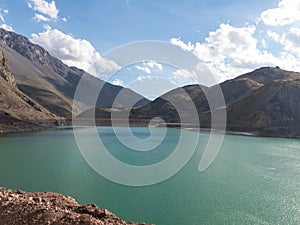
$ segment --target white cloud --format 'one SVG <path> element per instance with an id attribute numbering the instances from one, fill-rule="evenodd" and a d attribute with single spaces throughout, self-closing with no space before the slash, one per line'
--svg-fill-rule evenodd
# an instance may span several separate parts
<path id="1" fill-rule="evenodd" d="M 171 38 L 170 40 L 171 44 L 173 44 L 179 46 L 184 50 L 189 51 L 193 50 L 195 46 L 190 42 L 187 43 L 187 44 L 180 40 L 182 39 L 179 38 Z"/>
<path id="2" fill-rule="evenodd" d="M 112 82 L 112 84 L 120 86 L 123 86 L 124 82 L 121 80 L 117 78 Z"/>
<path id="3" fill-rule="evenodd" d="M 267 32 L 267 36 L 271 38 L 273 41 L 278 42 L 279 42 L 280 36 L 278 33 L 268 30 Z"/>
<path id="4" fill-rule="evenodd" d="M 152 60 L 150 61 L 143 62 L 142 66 L 138 65 L 135 66 L 135 70 L 136 69 L 143 72 L 147 74 L 151 74 L 154 69 L 155 71 L 155 69 L 159 71 L 162 71 L 163 69 L 163 65 L 160 63 L 155 62 L 155 61 Z"/>
<path id="5" fill-rule="evenodd" d="M 268 46 L 268 45 L 265 39 L 263 38 L 261 41 L 261 43 L 264 49 L 265 47 L 265 50 Z"/>
<path id="6" fill-rule="evenodd" d="M 65 17 L 64 17 L 61 19 L 65 22 L 67 22 L 67 18 Z"/>
<path id="7" fill-rule="evenodd" d="M 55 1 L 48 2 L 45 0 L 32 0 L 28 1 L 28 7 L 39 13 L 40 13 L 49 18 L 53 20 L 57 20 L 59 11 L 56 7 L 56 5 Z"/>
<path id="8" fill-rule="evenodd" d="M 175 41 L 171 38 L 171 43 L 178 45 L 184 50 L 190 49 L 189 51 L 193 52 L 199 60 L 198 68 L 205 68 L 213 74 L 219 83 L 220 82 L 233 77 L 257 68 L 261 66 L 272 65 L 279 65 L 280 60 L 276 58 L 270 53 L 266 51 L 260 51 L 257 46 L 259 41 L 254 36 L 256 29 L 256 27 L 252 25 L 248 25 L 243 27 L 234 27 L 228 24 L 221 24 L 217 30 L 209 33 L 204 42 L 197 42 L 194 44 L 190 43 L 186 44 L 180 40 Z M 180 74 L 184 76 L 184 73 Z"/>
<path id="9" fill-rule="evenodd" d="M 89 41 L 82 39 L 75 39 L 72 35 L 66 34 L 61 31 L 57 29 L 53 29 L 49 26 L 45 26 L 46 30 L 38 34 L 32 34 L 31 41 L 42 46 L 54 56 L 60 59 L 69 66 L 75 66 L 84 70 L 94 75 L 101 76 L 105 75 L 106 71 L 110 73 L 119 69 L 120 67 L 114 62 L 101 57 L 100 53 L 95 50 L 95 49 Z"/>
<path id="10" fill-rule="evenodd" d="M 157 76 L 150 76 L 152 75 L 145 76 L 141 75 L 137 77 L 137 81 L 143 81 L 147 80 L 150 81 L 163 79 Z"/>
<path id="11" fill-rule="evenodd" d="M 47 22 L 51 20 L 50 19 L 46 17 L 41 14 L 35 13 L 34 20 L 35 18 L 38 22 L 43 21 Z"/>
<path id="12" fill-rule="evenodd" d="M 280 0 L 277 8 L 269 9 L 261 13 L 261 18 L 263 22 L 267 25 L 274 26 L 282 26 L 291 24 L 297 21 L 300 21 L 300 1 L 298 0 Z"/>
<path id="13" fill-rule="evenodd" d="M 0 21 L 1 19 L 2 23 L 5 23 L 4 15 L 2 14 L 7 14 L 10 12 L 6 9 L 4 9 L 0 8 Z"/>
<path id="14" fill-rule="evenodd" d="M 298 28 L 293 27 L 291 28 L 290 29 L 288 33 L 281 34 L 283 35 L 277 40 L 281 45 L 282 43 L 284 50 L 286 50 L 288 52 L 295 53 L 300 59 L 300 29 Z"/>
<path id="15" fill-rule="evenodd" d="M 137 79 L 135 82 L 131 82 L 127 87 L 135 91 L 136 92 L 141 94 L 151 100 L 153 100 L 158 97 L 175 88 L 179 86 L 173 83 L 170 79 L 166 79 L 162 77 L 149 75 L 145 76 L 141 76 L 137 77 Z"/>
<path id="16" fill-rule="evenodd" d="M 184 78 L 185 79 L 190 78 L 195 79 L 195 75 L 196 76 L 194 72 L 191 72 L 187 70 L 183 69 L 179 69 L 175 71 L 172 74 L 174 79 L 180 79 Z"/>
<path id="17" fill-rule="evenodd" d="M 0 20 L 4 23 L 5 22 L 4 18 L 0 13 Z"/>
<path id="18" fill-rule="evenodd" d="M 5 21 L 4 15 L 8 14 L 10 12 L 6 9 L 4 9 L 0 8 L 0 20 L 2 21 L 2 25 L 1 23 L 0 28 L 2 28 L 9 31 L 13 31 L 13 28 L 9 25 L 6 24 Z"/>
<path id="19" fill-rule="evenodd" d="M 141 76 L 141 75 L 137 77 L 138 82 L 139 81 L 143 81 L 141 80 L 145 79 L 145 76 Z"/>
<path id="20" fill-rule="evenodd" d="M 151 74 L 151 71 L 148 67 L 144 66 L 135 66 L 136 69 L 146 73 L 149 74 Z"/>
<path id="21" fill-rule="evenodd" d="M 150 67 L 151 68 L 155 68 L 155 66 L 158 70 L 162 71 L 163 69 L 163 68 L 162 64 L 158 63 L 154 61 L 147 61 L 149 62 L 145 62 L 144 65 Z"/>
<path id="22" fill-rule="evenodd" d="M 2 28 L 9 31 L 13 31 L 13 28 L 10 26 L 6 24 L 2 24 L 1 23 L 0 28 Z"/>

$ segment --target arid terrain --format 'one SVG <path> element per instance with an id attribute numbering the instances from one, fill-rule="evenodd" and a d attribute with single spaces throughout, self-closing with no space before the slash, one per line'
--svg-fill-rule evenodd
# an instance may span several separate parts
<path id="1" fill-rule="evenodd" d="M 70 225 L 68 224 L 77 225 L 141 225 L 145 223 L 126 222 L 105 209 L 98 208 L 95 204 L 81 205 L 76 202 L 73 198 L 59 194 L 47 192 L 39 193 L 32 193 L 21 191 L 13 191 L 5 189 L 0 189 L 0 225 L 40 225 L 44 224 L 61 225 Z"/>

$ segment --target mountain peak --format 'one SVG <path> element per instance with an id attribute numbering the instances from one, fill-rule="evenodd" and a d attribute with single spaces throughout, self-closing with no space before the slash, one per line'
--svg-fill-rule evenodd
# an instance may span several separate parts
<path id="1" fill-rule="evenodd" d="M 237 79 L 243 78 L 247 78 L 262 84 L 266 84 L 275 80 L 290 79 L 296 79 L 300 78 L 300 73 L 296 72 L 293 72 L 281 69 L 281 68 L 277 66 L 275 67 L 262 67 L 253 71 L 242 75 L 236 78 Z"/>
<path id="2" fill-rule="evenodd" d="M 281 71 L 279 70 L 283 71 L 285 70 L 283 70 L 278 66 L 273 67 L 269 66 L 264 66 L 266 67 L 261 67 L 259 68 L 254 70 L 253 72 L 258 71 Z"/>

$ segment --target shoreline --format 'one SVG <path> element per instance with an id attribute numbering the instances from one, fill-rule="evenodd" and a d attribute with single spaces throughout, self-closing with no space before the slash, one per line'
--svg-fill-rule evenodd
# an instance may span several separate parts
<path id="1" fill-rule="evenodd" d="M 63 127 L 67 127 L 67 129 L 73 129 L 72 119 L 65 119 L 54 121 L 52 120 L 47 122 L 43 121 L 39 124 L 31 122 L 19 121 L 15 124 L 9 126 L 5 123 L 0 124 L 0 137 L 5 136 L 11 134 L 17 134 L 39 132 L 47 130 L 55 130 L 60 129 Z M 225 132 L 226 135 L 236 135 L 254 137 L 262 137 L 285 138 L 290 138 L 299 139 L 300 135 L 295 134 L 291 133 L 283 134 L 282 129 L 280 132 L 276 132 L 277 127 L 273 128 L 267 128 L 270 130 L 265 130 L 261 129 L 248 131 L 244 128 L 239 130 L 235 125 L 234 129 L 226 128 Z M 208 127 L 196 127 L 192 124 L 170 123 L 166 123 L 166 125 L 162 124 L 156 124 L 151 127 L 165 127 L 172 128 L 189 130 L 194 131 L 198 131 L 211 132 L 211 129 Z M 111 121 L 106 119 L 96 119 L 96 123 L 91 125 L 91 119 L 78 119 L 76 126 L 106 126 L 111 127 Z M 129 121 L 130 127 L 149 127 L 149 120 L 141 120 L 137 121 Z M 127 121 L 120 120 L 114 125 L 121 126 L 128 126 Z M 284 129 L 291 129 L 291 127 L 284 127 Z M 12 121 L 13 124 L 16 121 Z M 215 132 L 218 133 L 217 129 Z"/>
<path id="2" fill-rule="evenodd" d="M 69 196 L 52 192 L 27 192 L 19 190 L 11 190 L 6 188 L 0 187 L 0 209 L 1 213 L 0 218 L 0 224 L 29 224 L 59 224 L 63 225 L 72 224 L 77 225 L 81 224 L 90 225 L 99 225 L 103 224 L 120 225 L 146 225 L 146 223 L 141 223 L 127 222 L 121 219 L 108 210 L 101 208 L 94 204 L 87 204 L 83 205 L 78 203 L 75 199 Z"/>

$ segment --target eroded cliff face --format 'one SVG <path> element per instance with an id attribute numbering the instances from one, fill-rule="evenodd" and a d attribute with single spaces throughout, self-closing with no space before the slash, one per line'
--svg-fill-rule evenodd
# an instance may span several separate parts
<path id="1" fill-rule="evenodd" d="M 3 51 L 4 50 L 0 49 L 0 76 L 4 78 L 11 86 L 16 87 L 16 82 L 14 77 L 11 71 L 8 61 L 4 56 Z"/>
<path id="2" fill-rule="evenodd" d="M 57 121 L 62 120 L 61 119 L 46 109 L 28 96 L 18 89 L 16 84 L 14 75 L 10 69 L 9 63 L 4 54 L 1 48 L 0 51 L 0 133 L 12 132 L 31 131 L 42 129 L 44 125 L 48 126 Z"/>
<path id="3" fill-rule="evenodd" d="M 73 198 L 59 194 L 47 192 L 37 193 L 29 193 L 22 191 L 15 191 L 0 189 L 0 225 L 41 225 L 45 224 L 58 225 L 132 225 L 141 225 L 145 223 L 138 223 L 126 222 L 105 209 L 102 209 L 93 204 L 83 205 L 78 204 Z"/>

